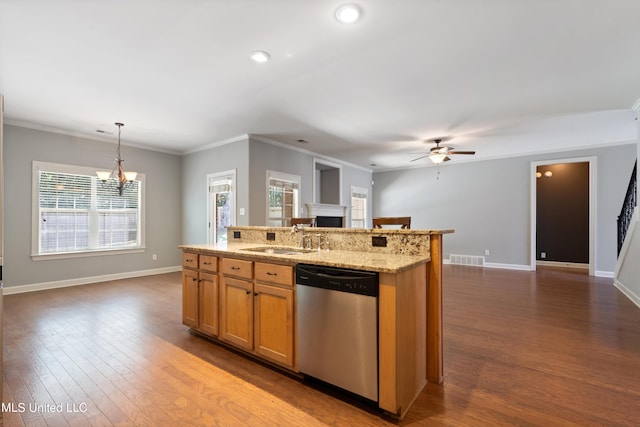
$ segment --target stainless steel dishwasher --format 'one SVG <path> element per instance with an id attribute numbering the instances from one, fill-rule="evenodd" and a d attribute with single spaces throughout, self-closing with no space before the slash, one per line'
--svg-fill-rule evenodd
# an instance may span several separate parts
<path id="1" fill-rule="evenodd" d="M 298 363 L 300 372 L 378 403 L 378 273 L 372 272 L 299 264 L 296 268 L 296 303 L 297 313 Z"/>

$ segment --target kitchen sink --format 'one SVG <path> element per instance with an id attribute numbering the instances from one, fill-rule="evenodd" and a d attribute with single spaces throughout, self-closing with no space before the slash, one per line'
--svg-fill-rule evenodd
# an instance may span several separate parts
<path id="1" fill-rule="evenodd" d="M 254 252 L 258 252 L 268 254 L 289 255 L 309 253 L 315 251 L 308 249 L 297 248 L 291 247 L 264 246 L 262 247 L 247 248 L 243 250 L 245 250 Z"/>

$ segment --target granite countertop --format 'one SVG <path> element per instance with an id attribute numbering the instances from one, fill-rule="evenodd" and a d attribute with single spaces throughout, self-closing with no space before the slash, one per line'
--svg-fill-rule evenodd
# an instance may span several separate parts
<path id="1" fill-rule="evenodd" d="M 275 254 L 252 251 L 246 249 L 269 246 L 282 247 L 280 246 L 257 243 L 230 243 L 211 245 L 204 244 L 196 245 L 180 245 L 180 249 L 213 254 L 220 256 L 230 256 L 249 259 L 256 261 L 276 262 L 282 264 L 294 265 L 300 263 L 304 263 L 336 267 L 391 273 L 398 273 L 429 261 L 431 257 L 422 255 L 402 255 L 340 250 L 318 251 L 290 254 Z"/>

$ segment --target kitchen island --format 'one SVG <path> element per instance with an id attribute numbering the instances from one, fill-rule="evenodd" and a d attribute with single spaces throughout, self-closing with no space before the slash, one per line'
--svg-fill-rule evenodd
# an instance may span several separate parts
<path id="1" fill-rule="evenodd" d="M 396 417 L 402 418 L 427 382 L 442 383 L 442 235 L 451 230 L 392 230 L 312 228 L 230 227 L 228 231 L 229 242 L 216 245 L 183 245 L 183 323 L 199 334 L 242 350 L 251 355 L 298 374 L 295 299 L 295 266 L 299 263 L 379 272 L 378 319 L 379 408 Z M 329 250 L 298 250 L 305 235 L 329 245 Z"/>

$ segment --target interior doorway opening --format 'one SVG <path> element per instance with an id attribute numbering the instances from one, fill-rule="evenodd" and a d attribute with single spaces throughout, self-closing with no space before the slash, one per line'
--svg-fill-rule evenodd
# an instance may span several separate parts
<path id="1" fill-rule="evenodd" d="M 536 270 L 538 265 L 553 265 L 582 268 L 588 266 L 589 274 L 595 276 L 596 216 L 595 204 L 596 196 L 596 157 L 588 157 L 545 161 L 531 162 L 531 270 Z"/>

